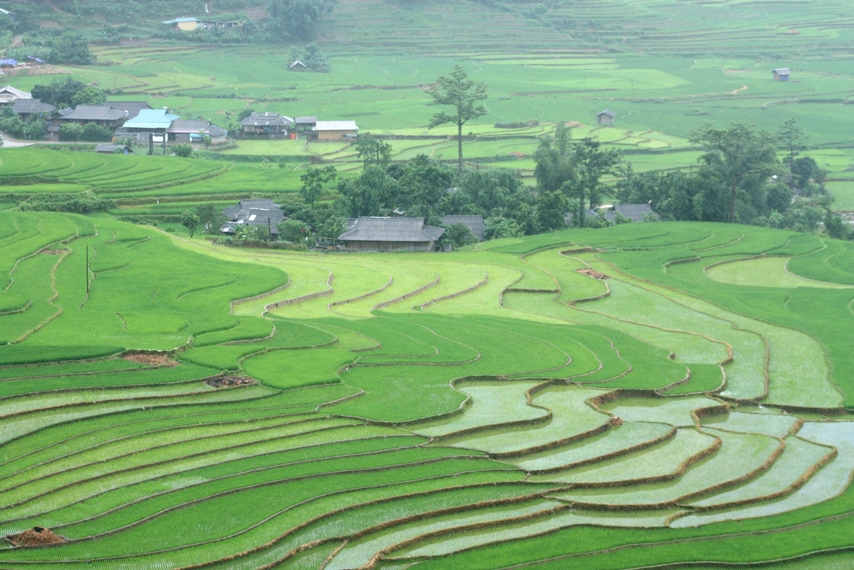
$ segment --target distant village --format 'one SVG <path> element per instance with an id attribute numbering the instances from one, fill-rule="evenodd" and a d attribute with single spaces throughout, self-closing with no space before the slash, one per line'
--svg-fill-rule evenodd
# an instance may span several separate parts
<path id="1" fill-rule="evenodd" d="M 0 89 L 0 106 L 10 105 L 12 110 L 22 121 L 43 120 L 48 123 L 46 139 L 54 141 L 59 140 L 63 124 L 96 125 L 112 132 L 113 141 L 132 141 L 139 144 L 160 143 L 194 143 L 216 145 L 225 143 L 230 135 L 229 131 L 203 119 L 184 119 L 166 109 L 154 109 L 145 101 L 110 101 L 102 105 L 82 105 L 60 109 L 32 97 L 31 93 L 7 85 Z M 290 117 L 268 112 L 253 112 L 239 123 L 239 131 L 231 134 L 234 138 L 253 139 L 294 139 L 303 138 L 319 141 L 346 141 L 355 139 L 359 129 L 354 121 L 321 121 L 315 116 Z M 113 152 L 110 147 L 102 145 L 102 152 Z"/>

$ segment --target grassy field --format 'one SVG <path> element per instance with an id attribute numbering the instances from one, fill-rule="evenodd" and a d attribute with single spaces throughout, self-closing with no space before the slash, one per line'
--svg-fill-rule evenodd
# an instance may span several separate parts
<path id="1" fill-rule="evenodd" d="M 237 250 L 102 218 L 0 211 L 1 321 L 4 343 L 0 348 L 0 529 L 4 536 L 44 526 L 70 541 L 51 549 L 0 547 L 3 568 L 57 567 L 152 568 L 207 564 L 220 568 L 316 567 L 328 558 L 331 567 L 502 567 L 514 564 L 563 567 L 577 556 L 600 568 L 637 568 L 640 559 L 620 557 L 627 547 L 639 552 L 644 564 L 680 564 L 687 561 L 756 563 L 811 556 L 848 560 L 838 549 L 850 549 L 854 442 L 852 363 L 847 340 L 853 332 L 854 267 L 824 261 L 850 257 L 850 243 L 746 226 L 677 223 L 635 224 L 491 242 L 455 254 L 318 254 Z M 402 302 L 393 301 L 438 279 L 438 284 Z M 600 281 L 577 272 L 588 266 L 607 275 Z M 597 247 L 596 253 L 566 253 L 581 246 Z M 296 298 L 269 313 L 265 306 Z M 306 298 L 331 286 L 331 295 Z"/>

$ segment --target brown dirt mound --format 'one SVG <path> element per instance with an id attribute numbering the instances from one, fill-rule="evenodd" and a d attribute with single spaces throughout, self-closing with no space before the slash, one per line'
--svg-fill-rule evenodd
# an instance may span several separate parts
<path id="1" fill-rule="evenodd" d="M 129 361 L 154 366 L 175 366 L 178 364 L 169 354 L 157 352 L 130 351 L 123 354 L 122 358 Z"/>
<path id="2" fill-rule="evenodd" d="M 586 269 L 580 269 L 576 271 L 596 279 L 605 279 L 608 277 L 606 274 L 590 269 L 584 268 Z"/>
<path id="3" fill-rule="evenodd" d="M 234 387 L 254 384 L 255 382 L 252 378 L 241 376 L 217 376 L 219 377 L 210 378 L 204 382 L 209 385 L 216 388 L 227 387 Z"/>
<path id="4" fill-rule="evenodd" d="M 40 251 L 42 254 L 53 255 L 61 255 L 67 252 L 65 251 L 67 250 L 57 249 L 48 249 Z"/>
<path id="5" fill-rule="evenodd" d="M 47 528 L 39 527 L 35 527 L 18 534 L 6 536 L 5 540 L 14 546 L 27 547 L 32 547 L 50 544 L 66 543 L 67 539 L 63 538 Z"/>
<path id="6" fill-rule="evenodd" d="M 577 121 L 570 121 L 564 124 L 570 128 L 576 128 L 581 127 L 584 125 L 583 124 Z"/>

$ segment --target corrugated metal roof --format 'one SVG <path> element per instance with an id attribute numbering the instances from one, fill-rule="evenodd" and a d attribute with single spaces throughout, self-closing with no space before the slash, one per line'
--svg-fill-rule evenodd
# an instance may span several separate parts
<path id="1" fill-rule="evenodd" d="M 433 226 L 425 226 L 423 218 L 417 218 L 359 217 L 355 223 L 341 234 L 338 239 L 342 241 L 367 241 L 390 242 L 426 242 L 435 241 L 444 233 L 444 229 Z"/>
<path id="2" fill-rule="evenodd" d="M 628 204 L 616 205 L 613 210 L 610 210 L 605 213 L 605 218 L 609 221 L 613 221 L 617 213 L 636 222 L 646 221 L 649 216 L 653 217 L 657 220 L 661 218 L 651 208 L 650 204 L 647 203 L 643 204 Z"/>
<path id="3" fill-rule="evenodd" d="M 240 122 L 242 126 L 287 126 L 294 123 L 294 120 L 289 117 L 283 116 L 276 113 L 262 113 L 254 112 L 248 117 Z"/>
<path id="4" fill-rule="evenodd" d="M 607 109 L 606 109 L 596 115 L 597 117 L 602 115 L 606 115 L 612 118 L 613 118 L 617 117 L 615 113 Z"/>
<path id="5" fill-rule="evenodd" d="M 125 128 L 148 129 L 168 129 L 172 122 L 180 118 L 176 115 L 168 113 L 165 109 L 141 109 L 138 115 L 132 119 L 128 120 L 124 125 Z"/>
<path id="6" fill-rule="evenodd" d="M 355 121 L 317 121 L 316 125 L 312 130 L 319 131 L 359 131 Z"/>

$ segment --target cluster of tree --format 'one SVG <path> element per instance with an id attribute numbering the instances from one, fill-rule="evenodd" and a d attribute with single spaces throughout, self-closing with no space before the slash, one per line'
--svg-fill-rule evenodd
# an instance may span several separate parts
<path id="1" fill-rule="evenodd" d="M 47 132 L 47 122 L 42 119 L 23 121 L 12 109 L 11 105 L 6 105 L 0 113 L 0 132 L 4 132 L 13 137 L 33 140 L 44 138 Z"/>
<path id="2" fill-rule="evenodd" d="M 36 84 L 31 91 L 33 98 L 39 99 L 43 102 L 53 105 L 59 109 L 73 107 L 80 105 L 104 105 L 108 99 L 106 93 L 98 88 L 72 79 L 68 75 L 61 79 L 55 79 L 48 85 Z"/>
<path id="3" fill-rule="evenodd" d="M 18 205 L 18 209 L 23 210 L 60 212 L 69 212 L 83 214 L 107 210 L 115 207 L 113 200 L 98 198 L 90 189 L 82 192 L 70 194 L 64 193 L 41 193 L 32 195 Z"/>
<path id="4" fill-rule="evenodd" d="M 666 172 L 656 171 L 639 174 L 628 171 L 617 192 L 616 198 L 624 203 L 649 203 L 656 212 L 668 219 L 677 220 L 718 221 L 746 223 L 811 232 L 819 231 L 824 223 L 828 232 L 835 237 L 848 238 L 847 228 L 831 209 L 832 199 L 824 185 L 826 174 L 810 156 L 799 156 L 806 136 L 789 120 L 775 135 L 754 129 L 751 125 L 736 123 L 723 128 L 706 125 L 694 131 L 690 140 L 704 148 L 699 168 L 690 172 L 676 171 Z M 777 159 L 778 148 L 786 154 L 782 162 Z"/>
<path id="5" fill-rule="evenodd" d="M 324 15 L 332 12 L 337 0 L 272 0 L 268 5 L 267 10 L 270 16 L 268 27 L 272 39 L 282 41 L 286 38 L 294 38 L 302 40 L 310 40 L 314 38 L 320 18 Z"/>
<path id="6" fill-rule="evenodd" d="M 81 141 L 92 142 L 108 142 L 112 140 L 113 133 L 111 129 L 90 122 L 85 124 L 66 122 L 61 125 L 59 131 L 60 139 L 64 141 L 72 141 L 77 142 Z"/>
<path id="7" fill-rule="evenodd" d="M 621 163 L 621 155 L 615 150 L 602 148 L 599 142 L 589 138 L 585 138 L 577 142 L 572 141 L 572 133 L 565 123 L 559 123 L 555 130 L 554 136 L 542 138 L 534 155 L 537 186 L 541 198 L 548 198 L 552 206 L 564 208 L 561 212 L 571 211 L 573 225 L 581 227 L 597 220 L 588 216 L 588 210 L 594 210 L 601 204 L 603 192 L 602 177 L 616 172 Z M 564 219 L 558 219 L 556 212 L 552 212 L 542 221 L 546 229 L 558 229 L 565 223 Z"/>
<path id="8" fill-rule="evenodd" d="M 311 42 L 303 48 L 297 47 L 292 47 L 288 64 L 290 66 L 298 61 L 305 65 L 306 69 L 317 72 L 329 72 L 329 64 L 328 59 L 316 42 Z"/>
<path id="9" fill-rule="evenodd" d="M 89 49 L 89 39 L 82 32 L 75 30 L 69 30 L 59 34 L 52 30 L 36 30 L 26 34 L 24 43 L 25 47 L 12 49 L 7 51 L 7 56 L 24 61 L 30 56 L 35 56 L 49 63 L 77 65 L 86 65 L 94 63 L 94 58 Z"/>

